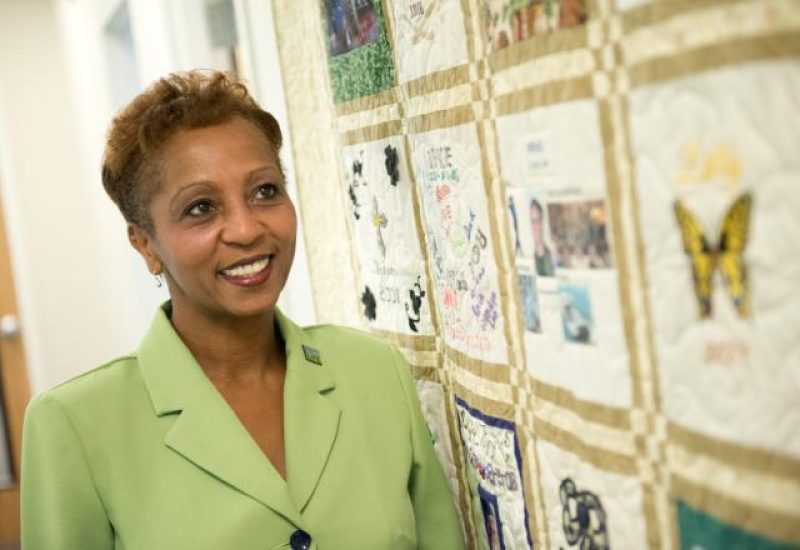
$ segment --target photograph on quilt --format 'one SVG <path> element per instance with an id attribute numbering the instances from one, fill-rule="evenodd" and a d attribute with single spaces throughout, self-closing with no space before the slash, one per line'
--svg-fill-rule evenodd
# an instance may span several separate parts
<path id="1" fill-rule="evenodd" d="M 514 243 L 515 257 L 519 260 L 527 259 L 534 261 L 536 274 L 543 277 L 551 277 L 555 275 L 556 261 L 556 251 L 553 245 L 552 234 L 548 214 L 548 205 L 544 197 L 545 191 L 541 189 L 519 188 L 511 187 L 507 186 L 507 195 L 509 219 Z"/>
<path id="2" fill-rule="evenodd" d="M 586 287 L 575 284 L 561 283 L 558 290 L 561 301 L 561 319 L 564 338 L 568 342 L 587 344 L 593 343 L 593 335 L 594 331 L 591 305 L 588 291 Z"/>
<path id="3" fill-rule="evenodd" d="M 434 333 L 431 320 L 427 286 L 428 282 L 414 212 L 411 181 L 407 171 L 403 137 L 393 136 L 388 138 L 348 146 L 343 149 L 344 170 L 347 188 L 345 200 L 350 210 L 349 218 L 353 232 L 353 248 L 360 267 L 362 303 L 362 312 L 370 327 L 410 335 L 430 335 Z"/>
<path id="4" fill-rule="evenodd" d="M 329 27 L 328 40 L 330 56 L 337 56 L 376 41 L 380 33 L 380 28 L 378 24 L 378 16 L 373 0 L 324 0 L 323 4 L 325 8 Z"/>
<path id="5" fill-rule="evenodd" d="M 522 460 L 515 423 L 489 415 L 470 405 L 464 400 L 456 396 L 455 401 L 459 427 L 465 454 L 467 471 L 473 506 L 472 512 L 483 543 L 482 548 L 495 549 L 529 549 L 533 547 L 529 529 L 529 516 L 525 501 L 522 473 Z"/>
<path id="6" fill-rule="evenodd" d="M 604 200 L 581 201 L 553 203 L 548 205 L 550 231 L 555 246 L 557 267 L 568 269 L 597 269 L 611 267 L 610 250 L 606 235 L 606 216 Z M 531 215 L 532 228 L 534 217 L 532 210 Z M 535 206 L 532 201 L 531 210 Z"/>
<path id="7" fill-rule="evenodd" d="M 504 542 L 497 497 L 479 485 L 478 487 L 479 499 L 486 537 L 485 537 L 489 550 L 505 550 L 506 547 Z"/>
<path id="8" fill-rule="evenodd" d="M 328 60 L 334 103 L 340 103 L 389 89 L 394 85 L 394 67 L 382 3 L 377 0 L 320 0 L 322 26 L 328 50 Z"/>
<path id="9" fill-rule="evenodd" d="M 507 47 L 513 43 L 522 41 L 533 36 L 545 34 L 560 29 L 582 25 L 587 19 L 586 0 L 482 0 L 484 15 L 487 26 L 488 39 L 492 50 L 499 50 Z"/>
<path id="10" fill-rule="evenodd" d="M 541 317 L 537 291 L 536 290 L 536 276 L 530 273 L 526 273 L 519 271 L 519 285 L 520 299 L 523 309 L 523 318 L 525 330 L 530 332 L 541 333 Z"/>
<path id="11" fill-rule="evenodd" d="M 528 219 L 532 241 L 532 255 L 537 275 L 544 277 L 551 277 L 555 275 L 554 249 L 551 226 L 548 220 L 550 209 L 544 199 L 538 196 L 538 193 L 531 193 L 528 198 L 527 205 Z"/>
<path id="12" fill-rule="evenodd" d="M 511 187 L 508 182 L 504 182 L 506 187 L 509 229 L 509 233 L 512 237 L 514 253 L 515 258 L 519 260 L 527 256 L 526 251 L 529 251 L 531 247 L 530 241 L 531 237 L 529 233 L 526 229 L 525 220 L 522 216 L 524 213 L 525 205 L 527 201 L 526 193 L 524 189 Z"/>

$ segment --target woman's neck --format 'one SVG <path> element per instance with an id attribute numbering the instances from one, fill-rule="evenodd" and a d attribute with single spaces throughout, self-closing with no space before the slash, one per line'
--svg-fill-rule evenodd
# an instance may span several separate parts
<path id="1" fill-rule="evenodd" d="M 283 343 L 275 324 L 275 313 L 273 308 L 259 316 L 245 318 L 209 316 L 185 307 L 177 307 L 173 304 L 171 319 L 173 325 L 184 342 L 210 379 L 215 383 L 234 384 L 238 382 L 250 382 L 285 370 L 285 352 Z"/>

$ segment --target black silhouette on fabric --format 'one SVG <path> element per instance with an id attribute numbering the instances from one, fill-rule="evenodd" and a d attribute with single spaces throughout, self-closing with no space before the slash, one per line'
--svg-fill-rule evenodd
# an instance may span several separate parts
<path id="1" fill-rule="evenodd" d="M 375 296 L 369 287 L 365 285 L 365 289 L 361 296 L 361 301 L 364 307 L 364 314 L 368 320 L 373 321 L 376 319 L 376 310 L 377 304 Z"/>
<path id="2" fill-rule="evenodd" d="M 562 505 L 562 526 L 568 544 L 581 550 L 610 550 L 609 539 L 607 529 L 606 515 L 599 498 L 594 494 L 588 491 L 578 491 L 572 478 L 564 478 L 560 486 L 560 498 Z"/>
<path id="3" fill-rule="evenodd" d="M 349 197 L 353 205 L 353 214 L 356 220 L 360 219 L 359 209 L 361 205 L 358 200 L 353 184 L 348 185 L 348 191 Z"/>
<path id="4" fill-rule="evenodd" d="M 409 326 L 412 331 L 418 332 L 418 328 L 417 326 L 421 318 L 421 313 L 422 299 L 427 293 L 421 288 L 421 276 L 418 276 L 416 281 L 413 286 L 409 291 L 410 305 L 406 302 L 405 308 L 408 318 Z"/>
<path id="5" fill-rule="evenodd" d="M 515 256 L 522 256 L 522 249 L 520 240 L 519 235 L 519 231 L 516 204 L 513 197 L 509 195 L 508 200 L 508 205 L 510 213 L 512 220 L 515 238 Z"/>
<path id="6" fill-rule="evenodd" d="M 389 145 L 387 145 L 384 150 L 385 156 L 385 169 L 390 178 L 392 186 L 396 186 L 399 181 L 400 177 L 398 163 L 398 153 L 396 148 Z"/>

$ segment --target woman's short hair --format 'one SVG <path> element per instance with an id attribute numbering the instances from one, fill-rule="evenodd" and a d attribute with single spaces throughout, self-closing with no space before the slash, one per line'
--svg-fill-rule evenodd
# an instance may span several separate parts
<path id="1" fill-rule="evenodd" d="M 158 154 L 163 144 L 179 130 L 201 128 L 226 122 L 237 116 L 250 122 L 261 131 L 277 155 L 282 144 L 282 134 L 277 121 L 271 114 L 261 109 L 241 82 L 221 72 L 196 70 L 182 73 L 173 73 L 157 81 L 135 98 L 116 115 L 109 129 L 102 164 L 102 180 L 105 190 L 118 207 L 127 221 L 148 230 L 153 229 L 148 209 L 150 199 L 158 184 Z"/>

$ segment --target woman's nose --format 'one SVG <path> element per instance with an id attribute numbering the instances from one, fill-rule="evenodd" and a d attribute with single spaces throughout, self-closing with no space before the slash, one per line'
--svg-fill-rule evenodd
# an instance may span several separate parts
<path id="1" fill-rule="evenodd" d="M 253 209 L 248 205 L 241 205 L 229 209 L 224 219 L 224 226 L 222 232 L 222 238 L 226 243 L 244 246 L 249 245 L 259 240 L 264 234 L 264 228 Z"/>

